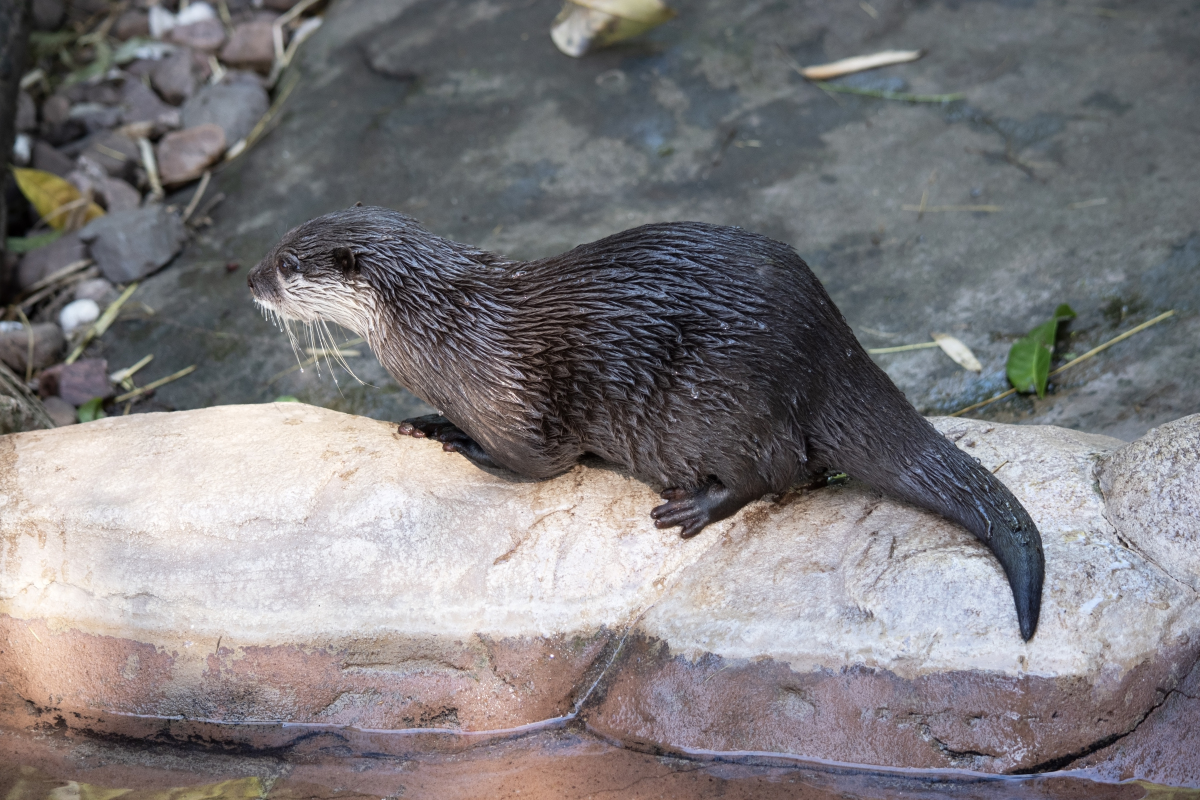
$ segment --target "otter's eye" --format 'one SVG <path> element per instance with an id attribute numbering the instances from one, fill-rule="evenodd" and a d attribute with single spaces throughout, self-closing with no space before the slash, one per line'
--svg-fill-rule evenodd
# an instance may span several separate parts
<path id="1" fill-rule="evenodd" d="M 281 269 L 285 271 L 296 273 L 302 272 L 301 263 L 296 255 L 288 253 L 281 258 Z"/>

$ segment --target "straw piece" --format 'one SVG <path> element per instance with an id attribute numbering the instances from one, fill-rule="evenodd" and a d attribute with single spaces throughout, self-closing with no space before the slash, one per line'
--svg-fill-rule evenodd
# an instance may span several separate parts
<path id="1" fill-rule="evenodd" d="M 114 403 L 120 403 L 138 397 L 157 388 L 186 376 L 197 369 L 197 365 L 192 365 L 177 372 L 148 384 L 116 397 Z"/>
<path id="2" fill-rule="evenodd" d="M 121 308 L 138 287 L 139 283 L 135 282 L 127 287 L 117 300 L 108 306 L 100 317 L 87 331 L 68 357 L 64 363 L 71 364 L 75 362 L 83 352 L 87 345 L 94 339 L 103 335 L 115 320 Z"/>
<path id="3" fill-rule="evenodd" d="M 923 55 L 923 50 L 912 51 L 886 51 L 844 59 L 834 62 L 802 68 L 800 73 L 809 80 L 820 81 L 884 66 L 915 61 Z"/>

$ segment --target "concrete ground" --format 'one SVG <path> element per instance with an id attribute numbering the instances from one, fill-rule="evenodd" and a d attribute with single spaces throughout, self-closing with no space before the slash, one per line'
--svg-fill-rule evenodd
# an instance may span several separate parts
<path id="1" fill-rule="evenodd" d="M 948 413 L 1005 389 L 1004 364 L 1009 345 L 1066 301 L 1079 313 L 1058 353 L 1078 354 L 1170 308 L 1178 314 L 1064 374 L 1044 400 L 1013 398 L 976 414 L 1003 421 L 1050 423 L 1132 440 L 1154 425 L 1200 410 L 1200 3 L 1078 0 L 751 2 L 674 0 L 680 16 L 642 38 L 575 61 L 557 52 L 547 34 L 558 0 L 342 0 L 281 82 L 298 79 L 268 136 L 216 175 L 212 189 L 228 196 L 212 215 L 216 223 L 134 296 L 146 305 L 109 331 L 101 348 L 114 369 L 156 353 L 153 378 L 198 363 L 195 374 L 161 389 L 147 409 L 264 401 L 285 394 L 340 410 L 398 420 L 422 405 L 392 382 L 365 349 L 350 363 L 368 384 L 287 370 L 297 362 L 285 338 L 256 312 L 245 284 L 246 272 L 287 229 L 316 215 L 361 201 L 405 210 L 436 233 L 521 258 L 542 257 L 640 223 L 692 219 L 742 226 L 793 244 L 818 274 L 865 346 L 875 348 L 927 341 L 931 331 L 950 332 L 969 345 L 984 364 L 982 375 L 965 372 L 935 348 L 876 357 L 923 413 Z M 884 49 L 927 49 L 920 61 L 841 80 L 856 87 L 966 94 L 961 102 L 913 104 L 821 91 L 792 68 Z M 995 211 L 943 210 L 964 205 L 998 207 Z"/>

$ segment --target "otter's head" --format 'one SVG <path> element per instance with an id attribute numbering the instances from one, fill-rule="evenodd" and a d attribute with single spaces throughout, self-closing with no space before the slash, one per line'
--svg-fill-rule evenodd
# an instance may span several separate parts
<path id="1" fill-rule="evenodd" d="M 376 306 L 372 285 L 363 272 L 362 257 L 371 254 L 373 238 L 377 242 L 380 213 L 394 215 L 385 209 L 357 207 L 316 218 L 291 230 L 249 273 L 248 283 L 256 302 L 267 311 L 285 320 L 294 320 L 309 324 L 325 321 L 333 322 L 360 333 L 369 328 L 372 310 Z"/>

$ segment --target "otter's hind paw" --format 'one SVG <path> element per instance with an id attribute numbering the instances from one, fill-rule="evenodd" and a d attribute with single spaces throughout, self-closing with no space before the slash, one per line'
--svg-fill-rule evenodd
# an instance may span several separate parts
<path id="1" fill-rule="evenodd" d="M 701 532 L 707 524 L 729 517 L 750 499 L 739 499 L 719 481 L 714 480 L 695 490 L 672 488 L 665 490 L 660 496 L 668 502 L 655 508 L 650 512 L 656 527 L 660 529 L 681 526 L 681 538 L 690 538 Z"/>

